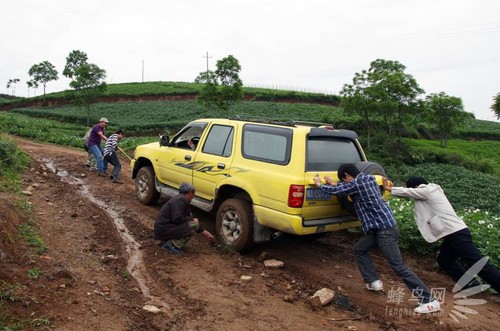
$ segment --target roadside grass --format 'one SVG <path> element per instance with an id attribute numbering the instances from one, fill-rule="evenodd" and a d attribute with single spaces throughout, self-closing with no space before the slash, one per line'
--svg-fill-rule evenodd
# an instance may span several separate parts
<path id="1" fill-rule="evenodd" d="M 0 191 L 12 191 L 16 192 L 20 190 L 20 172 L 25 168 L 28 163 L 28 159 L 26 155 L 19 150 L 13 142 L 2 134 L 0 134 Z"/>
<path id="2" fill-rule="evenodd" d="M 7 233 L 7 230 L 4 234 L 10 242 L 18 242 L 21 240 L 27 242 L 31 249 L 28 254 L 32 262 L 34 256 L 46 251 L 47 248 L 39 234 L 36 222 L 31 218 L 32 211 L 32 207 L 25 197 L 20 195 L 21 179 L 21 175 L 28 164 L 28 159 L 26 155 L 18 149 L 14 142 L 0 134 L 0 189 L 18 193 L 18 197 L 13 203 L 15 207 L 23 219 L 28 220 L 27 222 L 19 225 L 17 234 Z M 9 305 L 16 302 L 21 301 L 20 297 L 24 296 L 27 288 L 17 283 L 10 283 L 3 280 L 0 284 L 0 330 L 24 330 L 32 328 L 38 328 L 49 325 L 51 321 L 47 318 L 38 316 L 34 313 L 27 318 L 24 318 L 12 315 L 9 310 Z M 32 267 L 28 273 L 28 277 L 33 280 L 37 279 L 42 271 Z"/>

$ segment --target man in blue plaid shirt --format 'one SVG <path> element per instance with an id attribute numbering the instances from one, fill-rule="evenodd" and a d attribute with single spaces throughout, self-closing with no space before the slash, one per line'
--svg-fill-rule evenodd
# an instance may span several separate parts
<path id="1" fill-rule="evenodd" d="M 350 195 L 365 234 L 354 246 L 354 251 L 357 265 L 366 283 L 366 289 L 373 291 L 383 291 L 383 285 L 369 254 L 372 249 L 379 247 L 394 271 L 403 281 L 408 288 L 420 299 L 420 305 L 415 309 L 415 313 L 432 313 L 440 310 L 440 301 L 434 300 L 429 290 L 418 276 L 409 268 L 403 262 L 397 242 L 399 235 L 399 231 L 389 205 L 383 200 L 379 186 L 374 176 L 360 173 L 354 164 L 342 164 L 338 170 L 338 178 L 342 181 L 336 184 L 329 176 L 325 177 L 327 185 L 321 184 L 321 179 L 318 175 L 314 179 L 316 184 L 322 191 L 334 195 L 345 196 Z"/>

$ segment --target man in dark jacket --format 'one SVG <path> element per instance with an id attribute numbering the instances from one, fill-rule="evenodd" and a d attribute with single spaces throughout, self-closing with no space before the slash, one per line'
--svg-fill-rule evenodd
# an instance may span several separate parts
<path id="1" fill-rule="evenodd" d="M 169 252 L 173 254 L 180 255 L 184 254 L 181 248 L 188 242 L 195 233 L 201 233 L 212 243 L 214 239 L 213 235 L 209 232 L 201 227 L 197 218 L 193 218 L 189 209 L 189 205 L 195 194 L 195 188 L 190 184 L 186 183 L 182 183 L 179 188 L 179 195 L 170 198 L 162 207 L 154 225 L 154 239 L 162 241 L 161 247 Z"/>

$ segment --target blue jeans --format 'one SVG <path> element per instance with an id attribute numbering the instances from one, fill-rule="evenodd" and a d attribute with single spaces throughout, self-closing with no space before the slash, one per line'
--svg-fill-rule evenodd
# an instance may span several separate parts
<path id="1" fill-rule="evenodd" d="M 89 152 L 95 156 L 96 158 L 97 164 L 97 168 L 98 172 L 106 173 L 107 171 L 107 167 L 108 163 L 107 161 L 103 159 L 103 150 L 101 146 L 99 145 L 93 145 L 89 147 Z"/>
<path id="2" fill-rule="evenodd" d="M 372 230 L 357 242 L 353 247 L 357 264 L 366 284 L 380 279 L 369 253 L 374 248 L 379 247 L 395 273 L 401 278 L 407 287 L 411 290 L 413 294 L 419 298 L 422 303 L 426 303 L 432 301 L 432 296 L 429 290 L 418 276 L 408 267 L 404 264 L 397 242 L 399 235 L 399 231 L 397 226 L 386 229 Z"/>

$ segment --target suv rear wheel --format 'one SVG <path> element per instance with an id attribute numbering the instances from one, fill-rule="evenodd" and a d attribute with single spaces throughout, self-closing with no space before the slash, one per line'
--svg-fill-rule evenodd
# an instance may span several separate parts
<path id="1" fill-rule="evenodd" d="M 160 193 L 156 190 L 155 185 L 155 176 L 153 168 L 149 166 L 146 166 L 139 169 L 135 181 L 136 194 L 139 200 L 142 204 L 149 205 L 153 205 L 157 203 L 160 196 Z"/>
<path id="2" fill-rule="evenodd" d="M 356 167 L 361 173 L 373 175 L 377 175 L 386 176 L 386 173 L 383 167 L 378 164 L 374 162 L 357 162 L 355 165 Z"/>
<path id="3" fill-rule="evenodd" d="M 253 245 L 253 220 L 250 203 L 242 199 L 235 199 L 229 199 L 223 202 L 218 210 L 216 220 L 216 228 L 217 234 L 221 242 L 234 248 L 235 250 L 240 251 Z"/>

